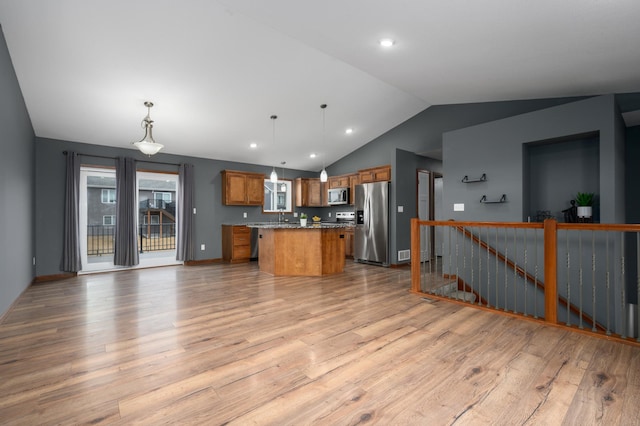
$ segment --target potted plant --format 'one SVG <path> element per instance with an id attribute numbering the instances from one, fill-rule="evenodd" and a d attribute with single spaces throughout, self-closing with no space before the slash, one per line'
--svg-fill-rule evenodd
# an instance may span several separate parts
<path id="1" fill-rule="evenodd" d="M 577 206 L 577 217 L 580 219 L 590 219 L 592 216 L 592 209 L 594 198 L 594 193 L 582 192 L 578 192 L 575 199 Z"/>
<path id="2" fill-rule="evenodd" d="M 300 225 L 304 227 L 308 226 L 307 225 L 307 215 L 305 213 L 301 213 L 300 216 Z"/>

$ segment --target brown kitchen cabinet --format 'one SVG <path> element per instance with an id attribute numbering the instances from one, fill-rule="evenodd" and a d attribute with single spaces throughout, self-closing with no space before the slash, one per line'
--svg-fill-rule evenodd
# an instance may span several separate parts
<path id="1" fill-rule="evenodd" d="M 295 178 L 296 186 L 296 207 L 321 207 L 327 205 L 326 184 L 321 182 L 319 178 Z"/>
<path id="2" fill-rule="evenodd" d="M 359 173 L 360 184 L 364 183 L 386 181 L 391 181 L 391 165 L 386 165 L 360 170 L 359 169 Z"/>
<path id="3" fill-rule="evenodd" d="M 341 175 L 339 176 L 332 176 L 328 178 L 328 185 L 329 189 L 340 188 L 348 188 L 349 186 L 349 175 Z"/>
<path id="4" fill-rule="evenodd" d="M 354 206 L 355 202 L 355 186 L 359 184 L 360 183 L 360 179 L 358 174 L 350 174 L 349 177 L 349 186 L 350 190 L 349 197 L 349 204 Z"/>
<path id="5" fill-rule="evenodd" d="M 223 261 L 230 263 L 236 263 L 247 262 L 250 260 L 251 252 L 251 229 L 243 225 L 222 225 L 222 251 Z"/>
<path id="6" fill-rule="evenodd" d="M 345 257 L 349 258 L 353 258 L 354 254 L 354 228 L 345 228 L 344 230 L 345 244 Z"/>
<path id="7" fill-rule="evenodd" d="M 223 205 L 263 206 L 264 202 L 264 181 L 265 177 L 262 173 L 257 173 L 227 170 L 221 171 L 222 181 L 222 201 Z"/>

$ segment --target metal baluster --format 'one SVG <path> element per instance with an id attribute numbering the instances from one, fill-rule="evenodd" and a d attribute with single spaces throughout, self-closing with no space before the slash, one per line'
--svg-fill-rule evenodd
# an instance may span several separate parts
<path id="1" fill-rule="evenodd" d="M 471 248 L 471 260 L 469 264 L 471 268 L 471 288 L 473 288 L 473 280 L 475 279 L 473 267 L 473 228 L 470 228 L 469 231 L 471 234 L 471 241 L 469 245 Z M 464 248 L 464 264 L 465 278 L 467 275 L 467 254 L 466 245 Z M 467 239 L 465 238 L 461 241 L 465 242 Z"/>
<path id="2" fill-rule="evenodd" d="M 583 279 L 582 256 L 582 232 L 578 232 L 579 240 L 579 328 L 583 330 Z"/>
<path id="3" fill-rule="evenodd" d="M 514 287 L 513 291 L 514 295 L 514 301 L 513 312 L 517 314 L 517 289 L 518 285 L 517 280 L 517 264 L 518 266 L 517 259 L 518 252 L 517 237 L 517 227 L 514 230 L 514 257 L 513 261 L 514 265 L 513 269 L 514 273 L 514 280 L 513 278 Z"/>
<path id="4" fill-rule="evenodd" d="M 459 256 L 460 258 L 459 251 L 459 242 L 460 232 L 456 232 L 455 235 L 455 254 L 456 274 L 456 280 L 460 277 L 459 270 Z M 448 296 L 451 297 L 451 293 L 449 293 Z M 457 297 L 457 292 L 456 295 Z"/>
<path id="5" fill-rule="evenodd" d="M 534 282 L 534 318 L 538 319 L 538 306 L 537 302 L 538 298 L 538 273 L 539 269 L 538 260 L 538 231 L 534 229 L 534 249 L 535 259 Z"/>
<path id="6" fill-rule="evenodd" d="M 482 247 L 482 229 L 480 226 L 478 229 L 478 291 L 478 299 L 477 304 L 481 306 L 482 290 L 482 257 L 481 253 Z"/>
<path id="7" fill-rule="evenodd" d="M 508 255 L 508 233 L 505 227 L 504 234 L 504 242 L 505 252 L 504 271 L 504 310 L 507 311 L 508 309 L 508 302 L 507 304 L 508 296 L 507 292 L 508 284 L 508 273 L 507 275 L 508 267 L 508 261 L 507 263 Z"/>
<path id="8" fill-rule="evenodd" d="M 611 336 L 610 321 L 610 277 L 609 248 L 609 232 L 605 233 L 606 238 L 605 242 L 606 246 L 606 334 Z M 624 237 L 624 233 L 621 233 L 623 239 Z"/>
<path id="9" fill-rule="evenodd" d="M 570 274 L 570 261 L 569 238 L 569 231 L 567 230 L 565 231 L 566 253 L 566 260 L 567 282 L 567 318 L 566 325 L 571 326 L 571 313 L 570 309 L 571 303 L 571 297 Z"/>
<path id="10" fill-rule="evenodd" d="M 619 312 L 623 312 L 623 318 L 624 316 L 626 301 L 626 292 L 625 288 L 626 276 L 625 254 L 624 256 L 625 250 L 625 239 L 621 237 L 621 251 L 620 249 L 621 257 L 621 284 L 622 282 L 621 289 L 621 304 L 622 310 Z M 626 339 L 627 329 L 626 324 L 623 324 L 622 328 L 622 333 L 621 337 Z"/>
<path id="11" fill-rule="evenodd" d="M 595 232 L 596 231 L 592 230 L 592 331 L 594 332 L 597 330 L 596 325 L 596 283 L 595 279 L 596 265 L 595 240 Z"/>
<path id="12" fill-rule="evenodd" d="M 465 238 L 463 238 L 463 273 L 465 277 L 468 276 L 467 273 L 467 260 L 466 243 L 467 239 L 465 234 Z M 457 290 L 457 284 L 456 286 L 456 292 Z"/>
<path id="13" fill-rule="evenodd" d="M 499 310 L 499 272 L 498 274 L 499 268 L 499 258 L 496 254 L 495 259 L 495 293 L 494 308 Z M 495 228 L 495 247 L 497 251 L 498 249 L 498 245 L 499 235 L 498 228 Z"/>
<path id="14" fill-rule="evenodd" d="M 487 302 L 486 306 L 489 307 L 490 305 L 490 282 L 491 284 L 490 268 L 489 263 L 490 265 L 490 250 L 488 249 L 486 250 L 487 254 L 486 264 L 487 274 Z M 490 237 L 489 235 L 490 229 L 488 226 L 486 229 L 486 240 L 488 246 L 489 244 Z"/>
<path id="15" fill-rule="evenodd" d="M 452 263 L 452 236 L 451 238 L 452 227 L 448 227 L 448 240 L 449 244 L 448 253 L 449 258 L 448 263 L 448 271 L 450 276 L 451 276 L 452 268 L 453 268 Z M 442 287 L 441 286 L 440 295 L 444 295 L 444 288 Z M 444 266 L 443 268 L 443 275 L 444 273 Z M 458 277 L 456 277 L 457 281 Z"/>
<path id="16" fill-rule="evenodd" d="M 523 278 L 524 286 L 524 313 L 523 311 L 524 316 L 528 316 L 527 303 L 528 284 L 527 275 L 527 268 L 528 264 L 527 251 L 528 246 L 527 241 L 527 232 L 528 228 L 524 228 L 524 241 L 523 239 L 524 247 L 524 274 Z"/>

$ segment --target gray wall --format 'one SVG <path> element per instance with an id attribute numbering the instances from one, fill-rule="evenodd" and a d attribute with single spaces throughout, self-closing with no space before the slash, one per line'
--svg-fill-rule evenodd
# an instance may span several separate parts
<path id="1" fill-rule="evenodd" d="M 555 140 L 542 143 L 535 143 L 525 144 L 524 159 L 524 177 L 525 181 L 524 214 L 535 222 L 538 210 L 549 211 L 558 221 L 564 221 L 564 215 L 562 211 L 571 207 L 570 201 L 575 199 L 578 192 L 599 193 L 599 134 L 592 134 L 564 140 Z M 594 207 L 594 221 L 599 221 L 599 204 L 596 199 Z"/>
<path id="2" fill-rule="evenodd" d="M 442 136 L 444 132 L 511 116 L 567 103 L 581 98 L 546 99 L 433 106 L 427 109 L 327 167 L 328 175 L 340 175 L 375 166 L 390 164 L 392 168 L 390 225 L 390 238 L 391 264 L 397 263 L 397 250 L 410 249 L 410 218 L 417 217 L 416 200 L 416 167 L 442 173 L 442 161 L 426 158 L 430 155 L 440 157 L 442 149 Z M 404 213 L 398 213 L 397 208 L 401 204 L 404 208 Z M 444 181 L 448 181 L 445 174 Z"/>
<path id="3" fill-rule="evenodd" d="M 36 243 L 37 277 L 62 273 L 59 268 L 61 258 L 62 238 L 64 180 L 65 176 L 63 151 L 75 151 L 81 154 L 88 154 L 81 157 L 82 164 L 114 167 L 114 160 L 95 157 L 90 155 L 114 157 L 119 155 L 132 157 L 140 162 L 137 168 L 152 171 L 177 171 L 177 166 L 157 164 L 161 162 L 178 164 L 182 162 L 194 164 L 196 188 L 195 193 L 195 203 L 197 211 L 195 225 L 196 260 L 218 259 L 222 257 L 221 248 L 221 225 L 227 223 L 244 223 L 254 221 L 278 220 L 275 214 L 263 214 L 260 206 L 223 206 L 221 199 L 221 170 L 229 169 L 264 173 L 267 178 L 272 168 L 249 164 L 163 154 L 157 154 L 150 158 L 133 149 L 120 149 L 103 146 L 40 138 L 36 138 L 35 160 L 36 164 L 36 220 L 35 227 L 38 237 Z M 304 177 L 316 177 L 317 173 L 295 170 L 285 169 L 285 178 Z M 311 216 L 316 214 L 325 218 L 326 212 L 320 208 L 303 208 Z M 200 244 L 205 244 L 206 250 L 200 251 Z M 248 215 L 247 219 L 242 218 L 245 211 Z M 292 221 L 293 215 L 286 215 Z"/>
<path id="4" fill-rule="evenodd" d="M 600 177 L 597 195 L 601 201 L 600 217 L 602 223 L 624 223 L 624 128 L 620 129 L 619 115 L 613 94 L 582 100 L 567 104 L 445 133 L 443 141 L 444 171 L 444 199 L 445 217 L 458 220 L 495 221 L 523 221 L 526 217 L 523 187 L 527 187 L 524 170 L 523 144 L 573 135 L 599 132 L 599 161 Z M 487 182 L 472 184 L 464 184 L 459 180 L 465 175 L 478 176 L 487 173 Z M 508 202 L 503 204 L 482 204 L 478 201 L 484 194 L 489 199 L 498 199 L 502 194 L 506 194 Z M 453 203 L 465 203 L 465 212 L 453 212 Z"/>
<path id="5" fill-rule="evenodd" d="M 4 36 L 0 27 L 0 147 L 2 154 L 0 158 L 0 236 L 0 309 L 1 317 L 21 293 L 32 281 L 34 274 L 32 259 L 34 252 L 34 202 L 33 198 L 34 176 L 33 156 L 34 148 L 34 133 L 9 54 Z"/>

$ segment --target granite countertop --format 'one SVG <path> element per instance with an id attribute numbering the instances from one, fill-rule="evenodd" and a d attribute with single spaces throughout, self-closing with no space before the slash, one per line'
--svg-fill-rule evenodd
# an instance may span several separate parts
<path id="1" fill-rule="evenodd" d="M 342 228 L 349 228 L 355 226 L 351 223 L 341 222 L 343 223 L 335 222 L 307 222 L 307 226 L 301 226 L 299 222 L 255 222 L 253 223 L 245 223 L 246 226 L 252 228 L 281 229 L 279 228 L 292 229 L 319 229 Z"/>

